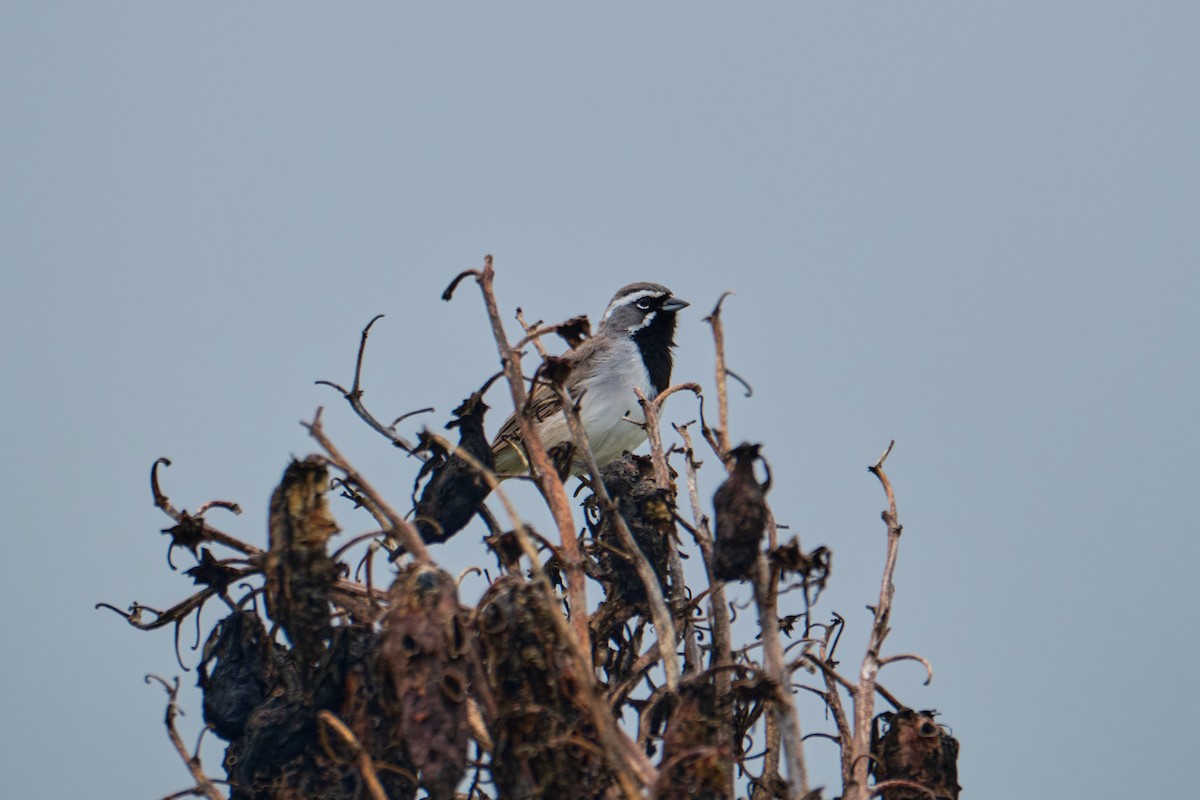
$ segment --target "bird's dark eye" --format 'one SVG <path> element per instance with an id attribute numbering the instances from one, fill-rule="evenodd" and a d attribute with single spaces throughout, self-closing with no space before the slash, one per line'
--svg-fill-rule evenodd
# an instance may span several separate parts
<path id="1" fill-rule="evenodd" d="M 636 307 L 644 311 L 650 310 L 652 304 L 647 300 L 640 300 L 636 302 Z"/>

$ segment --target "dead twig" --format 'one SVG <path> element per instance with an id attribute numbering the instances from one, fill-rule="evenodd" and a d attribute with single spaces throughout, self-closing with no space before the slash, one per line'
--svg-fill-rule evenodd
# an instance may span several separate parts
<path id="1" fill-rule="evenodd" d="M 200 541 L 209 541 L 220 544 L 247 555 L 260 555 L 262 550 L 239 540 L 214 528 L 201 518 L 203 511 L 193 515 L 175 508 L 160 487 L 158 470 L 160 466 L 171 466 L 171 460 L 165 457 L 160 457 L 153 462 L 150 478 L 154 505 L 179 524 L 200 522 Z M 237 513 L 241 513 L 237 504 L 224 501 L 212 501 L 201 506 L 203 510 L 213 507 L 221 507 L 229 510 L 238 509 Z"/>
<path id="2" fill-rule="evenodd" d="M 378 511 L 377 518 L 388 535 L 398 541 L 415 560 L 425 564 L 432 564 L 433 561 L 419 534 L 414 526 L 394 511 L 378 492 L 354 469 L 324 432 L 321 420 L 323 408 L 318 408 L 311 423 L 300 423 L 325 452 L 331 465 L 343 473 L 346 481 L 354 485 L 370 501 L 370 505 Z"/>
<path id="3" fill-rule="evenodd" d="M 869 796 L 875 796 L 892 789 L 899 789 L 903 788 L 921 792 L 934 800 L 939 800 L 939 795 L 934 791 L 928 787 L 916 782 L 902 779 L 890 779 L 876 784 L 873 786 L 869 787 Z"/>
<path id="4" fill-rule="evenodd" d="M 783 744 L 789 776 L 788 790 L 792 798 L 801 798 L 808 793 L 807 771 L 803 755 L 803 740 L 797 711 L 789 689 L 791 676 L 784 661 L 778 621 L 777 598 L 774 572 L 764 552 L 760 552 L 753 575 L 754 596 L 758 614 L 763 648 L 763 670 L 772 685 L 771 715 Z M 777 753 L 779 749 L 768 744 L 768 751 Z M 773 776 L 769 774 L 764 776 L 769 779 Z"/>
<path id="5" fill-rule="evenodd" d="M 361 376 L 366 344 L 371 327 L 385 314 L 378 314 L 369 321 L 362 331 L 356 361 L 353 383 L 349 390 L 332 381 L 319 379 L 315 384 L 329 386 L 340 392 L 358 416 L 362 419 L 373 429 L 389 440 L 393 445 L 409 454 L 423 459 L 428 457 L 418 452 L 415 445 L 397 434 L 393 428 L 403 419 L 421 411 L 413 412 L 400 417 L 390 426 L 385 426 L 368 411 L 362 401 L 364 391 L 361 387 Z"/>
<path id="6" fill-rule="evenodd" d="M 651 456 L 655 469 L 656 487 L 674 496 L 674 485 L 662 440 L 659 418 L 662 406 L 667 398 L 678 391 L 691 391 L 699 397 L 702 388 L 696 383 L 681 383 L 666 388 L 652 401 L 648 401 L 643 392 L 635 387 L 635 393 L 643 410 L 644 424 L 651 450 Z M 681 618 L 681 611 L 687 602 L 684 595 L 685 583 L 682 561 L 677 544 L 671 541 L 668 550 L 668 571 L 671 582 L 671 595 L 668 605 L 674 618 Z M 688 663 L 693 671 L 701 670 L 699 644 L 696 640 L 691 615 L 682 616 L 683 626 L 682 636 Z"/>
<path id="7" fill-rule="evenodd" d="M 793 800 L 808 794 L 808 778 L 803 752 L 803 739 L 798 714 L 790 690 L 790 673 L 785 662 L 778 621 L 778 574 L 764 553 L 760 551 L 752 577 L 754 600 L 758 613 L 763 651 L 763 672 L 772 685 L 771 712 L 768 718 L 768 759 L 763 777 L 767 781 L 773 781 L 779 752 L 777 742 L 782 741 L 789 775 L 788 792 Z M 721 295 L 709 316 L 703 319 L 711 325 L 714 341 L 716 368 L 715 375 L 719 414 L 719 426 L 714 435 L 705 428 L 705 437 L 729 470 L 734 465 L 729 455 L 732 449 L 729 424 L 727 378 L 729 374 L 726 364 L 723 326 L 720 315 L 723 301 L 733 293 L 727 290 Z M 777 528 L 773 514 L 768 514 L 768 551 L 777 547 Z"/>
<path id="8" fill-rule="evenodd" d="M 361 773 L 372 800 L 388 800 L 387 795 L 378 777 L 373 760 L 354 734 L 337 716 L 327 710 L 322 710 L 317 713 L 318 721 L 332 729 L 348 745 Z"/>
<path id="9" fill-rule="evenodd" d="M 668 690 L 673 694 L 677 689 L 681 672 L 675 645 L 678 641 L 672 616 L 667 606 L 657 577 L 604 484 L 600 469 L 593 454 L 575 400 L 564 387 L 555 385 L 567 424 L 577 447 L 577 457 L 581 457 L 592 480 L 592 487 L 600 506 L 612 522 L 639 578 L 644 586 L 652 620 L 662 641 L 667 644 L 659 650 L 662 656 Z M 662 475 L 666 474 L 664 457 Z M 661 441 L 658 448 L 661 456 Z M 638 392 L 641 400 L 646 399 Z"/>
<path id="10" fill-rule="evenodd" d="M 879 664 L 880 668 L 889 664 L 904 661 L 914 661 L 923 665 L 926 670 L 926 678 L 922 685 L 928 686 L 933 678 L 933 668 L 930 662 L 925 658 L 917 654 L 899 654 L 880 659 Z"/>
<path id="11" fill-rule="evenodd" d="M 883 644 L 890 630 L 890 616 L 895 589 L 894 578 L 902 527 L 899 523 L 893 486 L 882 466 L 896 445 L 893 439 L 877 462 L 868 469 L 880 482 L 887 498 L 887 507 L 881 515 L 887 529 L 887 550 L 878 603 L 873 607 L 874 617 L 867 648 L 862 661 L 858 683 L 853 693 L 854 703 L 854 727 L 851 751 L 854 766 L 850 783 L 846 787 L 846 800 L 863 800 L 875 793 L 868 787 L 869 759 L 871 752 L 871 732 L 874 713 L 874 698 L 879 670 L 883 662 L 881 655 Z"/>
<path id="12" fill-rule="evenodd" d="M 710 315 L 702 319 L 710 324 L 713 334 L 716 352 L 716 380 L 719 416 L 719 423 L 715 433 L 717 441 L 710 440 L 718 456 L 724 459 L 732 448 L 729 426 L 728 395 L 726 378 L 728 374 L 725 358 L 723 326 L 721 320 L 721 307 L 725 299 L 735 293 L 732 291 L 726 291 L 721 294 Z"/>
<path id="13" fill-rule="evenodd" d="M 527 400 L 519 354 L 509 343 L 497 305 L 494 292 L 494 264 L 492 256 L 487 255 L 482 270 L 466 270 L 458 275 L 441 296 L 449 301 L 460 282 L 469 276 L 475 278 L 482 295 L 502 366 L 508 383 L 530 471 L 555 521 L 560 537 L 559 554 L 566 580 L 568 600 L 572 612 L 569 619 L 570 632 L 562 638 L 570 648 L 581 685 L 580 691 L 604 749 L 605 759 L 616 776 L 625 795 L 631 799 L 642 795 L 639 786 L 651 786 L 657 778 L 657 771 L 646 756 L 618 726 L 614 717 L 599 700 L 591 657 L 591 642 L 587 613 L 586 576 L 568 496 L 530 417 L 526 412 Z M 532 545 L 528 538 L 517 536 L 527 556 Z M 538 581 L 550 585 L 543 572 Z"/>
<path id="14" fill-rule="evenodd" d="M 530 462 L 530 471 L 553 516 L 560 535 L 562 558 L 570 606 L 573 612 L 570 620 L 579 652 L 586 653 L 591 651 L 590 633 L 588 628 L 586 582 L 583 563 L 568 497 L 529 414 L 525 413 L 527 397 L 518 353 L 509 343 L 497 305 L 494 292 L 494 269 L 492 255 L 486 255 L 483 270 L 467 270 L 459 274 L 441 296 L 448 301 L 458 284 L 466 277 L 474 277 L 481 291 L 501 362 L 509 385 L 525 452 Z"/>
<path id="15" fill-rule="evenodd" d="M 674 425 L 675 430 L 683 437 L 685 448 L 684 459 L 686 479 L 693 518 L 692 534 L 701 552 L 711 593 L 709 608 L 709 618 L 712 628 L 712 648 L 709 661 L 710 669 L 715 671 L 715 688 L 719 697 L 729 697 L 733 678 L 726 667 L 732 664 L 732 640 L 730 628 L 730 610 L 726 597 L 724 583 L 714 578 L 714 538 L 710 529 L 708 517 L 703 513 L 699 497 L 698 480 L 698 469 L 701 463 L 696 460 L 693 445 L 686 425 Z M 720 741 L 733 745 L 733 728 L 731 720 L 724 715 L 719 719 L 720 731 Z M 727 788 L 729 796 L 733 796 L 734 787 L 731 783 Z"/>
<path id="16" fill-rule="evenodd" d="M 183 713 L 177 702 L 179 683 L 178 676 L 172 683 L 157 675 L 150 674 L 145 676 L 146 684 L 156 681 L 162 685 L 169 698 L 165 714 L 165 723 L 170 740 L 196 782 L 196 786 L 192 793 L 199 794 L 212 800 L 225 800 L 225 796 L 216 787 L 211 779 L 207 777 L 203 771 L 199 755 L 199 741 L 196 752 L 190 755 L 175 726 L 175 718 Z"/>

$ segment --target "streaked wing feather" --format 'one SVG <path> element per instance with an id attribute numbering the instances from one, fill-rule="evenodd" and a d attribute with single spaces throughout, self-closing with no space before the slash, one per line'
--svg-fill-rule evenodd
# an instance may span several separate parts
<path id="1" fill-rule="evenodd" d="M 527 400 L 527 406 L 535 423 L 539 423 L 561 412 L 561 405 L 558 397 L 551 387 L 543 383 L 538 383 L 533 386 Z M 567 382 L 572 394 L 576 394 L 578 382 L 587 371 L 587 365 L 593 359 L 597 349 L 597 339 L 593 337 L 584 341 L 576 348 L 563 356 L 575 362 Z M 497 454 L 513 445 L 514 440 L 520 439 L 519 426 L 515 412 L 509 416 L 502 425 L 492 444 L 493 453 Z"/>

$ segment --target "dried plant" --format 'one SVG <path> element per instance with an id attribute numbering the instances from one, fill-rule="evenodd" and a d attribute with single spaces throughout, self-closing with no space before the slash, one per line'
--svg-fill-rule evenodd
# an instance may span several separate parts
<path id="1" fill-rule="evenodd" d="M 524 338 L 510 344 L 495 300 L 492 258 L 453 279 L 444 299 L 470 278 L 480 289 L 503 370 L 453 412 L 458 444 L 426 428 L 411 440 L 381 422 L 363 404 L 362 369 L 371 322 L 363 329 L 350 390 L 331 382 L 361 419 L 401 450 L 423 460 L 409 515 L 402 515 L 342 454 L 324 429 L 321 409 L 305 427 L 321 451 L 289 465 L 271 499 L 267 549 L 219 531 L 207 518 L 211 510 L 240 511 L 234 503 L 213 500 L 190 512 L 176 508 L 159 486 L 160 458 L 150 470 L 154 503 L 171 518 L 169 555 L 181 548 L 197 561 L 186 573 L 201 588 L 165 611 L 136 604 L 119 613 L 141 630 L 179 628 L 214 597 L 229 609 L 207 638 L 198 666 L 206 728 L 227 742 L 224 781 L 210 777 L 176 730 L 178 683 L 156 678 L 168 690 L 167 731 L 194 784 L 172 795 L 249 800 L 383 798 L 732 798 L 958 798 L 957 743 L 929 712 L 914 712 L 878 683 L 881 668 L 901 660 L 927 661 L 913 654 L 885 655 L 901 531 L 893 487 L 883 467 L 892 446 L 870 468 L 887 495 L 885 568 L 856 680 L 841 674 L 836 650 L 847 622 L 837 614 L 816 618 L 814 608 L 831 574 L 831 552 L 823 546 L 805 550 L 796 537 L 783 543 L 766 496 L 772 481 L 755 476 L 763 445 L 731 445 L 727 379 L 736 375 L 726 366 L 720 296 L 709 318 L 716 349 L 717 423 L 707 424 L 701 386 L 678 383 L 654 398 L 640 397 L 651 452 L 597 465 L 579 417 L 581 398 L 568 396 L 559 359 L 546 353 L 540 337 L 555 332 L 574 348 L 590 333 L 586 317 L 552 325 L 522 323 Z M 526 524 L 493 471 L 482 396 L 500 375 L 508 385 L 531 474 L 556 528 L 556 536 L 543 537 Z M 479 515 L 501 574 L 472 568 L 489 583 L 476 605 L 463 603 L 456 580 L 436 565 L 427 547 L 467 528 Z M 841 788 L 827 791 L 810 787 L 796 692 L 802 687 L 822 697 L 832 729 L 840 757 Z M 521 355 L 532 343 L 543 361 L 532 377 L 557 391 L 573 439 L 565 450 L 546 451 L 531 425 Z M 672 425 L 678 441 L 668 447 L 659 428 L 664 402 L 680 391 L 696 397 L 700 435 L 727 471 L 706 512 L 690 423 Z M 735 643 L 725 581 L 749 581 L 759 626 L 754 640 Z M 338 526 L 329 491 L 371 519 L 370 530 L 329 551 Z M 580 518 L 564 482 L 565 465 L 585 465 Z M 384 551 L 396 565 L 389 590 L 377 589 L 376 555 Z M 804 612 L 780 617 L 780 596 L 801 592 Z M 688 583 L 683 560 L 698 556 L 704 577 Z M 893 709 L 876 714 L 876 695 Z M 590 602 L 589 585 L 603 594 Z"/>

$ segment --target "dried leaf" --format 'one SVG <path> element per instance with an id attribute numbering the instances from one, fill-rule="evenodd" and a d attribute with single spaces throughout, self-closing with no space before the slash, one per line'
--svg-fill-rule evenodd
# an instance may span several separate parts
<path id="1" fill-rule="evenodd" d="M 754 474 L 754 463 L 759 457 L 759 445 L 743 444 L 730 451 L 735 461 L 731 474 L 717 489 L 713 498 L 715 514 L 715 542 L 713 572 L 716 579 L 725 581 L 747 579 L 757 558 L 762 538 L 769 515 L 765 500 L 764 491 Z"/>
<path id="2" fill-rule="evenodd" d="M 480 473 L 459 457 L 449 457 L 445 449 L 425 436 L 422 446 L 433 454 L 416 479 L 418 483 L 427 474 L 431 475 L 414 507 L 414 521 L 424 541 L 430 543 L 442 543 L 467 526 L 491 491 Z M 460 434 L 459 446 L 490 470 L 494 465 L 491 447 L 484 429 L 484 416 L 488 408 L 476 392 L 453 411 L 456 418 L 446 425 L 448 429 L 458 426 Z"/>

